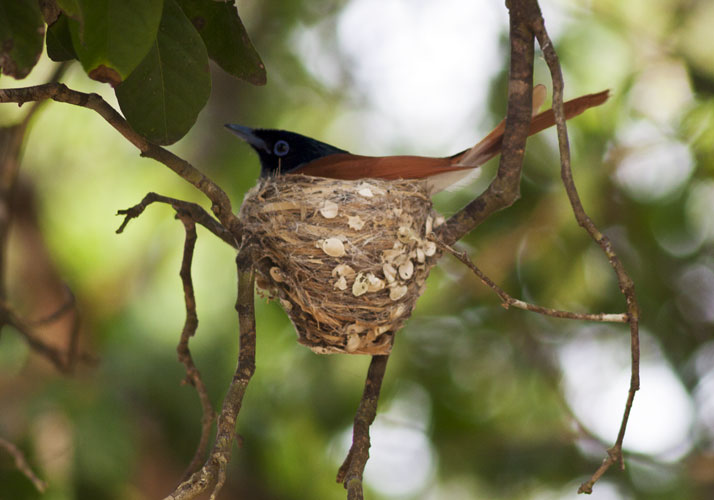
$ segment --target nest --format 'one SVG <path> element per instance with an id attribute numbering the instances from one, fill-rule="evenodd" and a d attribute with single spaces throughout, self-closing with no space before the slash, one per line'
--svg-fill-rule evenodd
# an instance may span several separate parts
<path id="1" fill-rule="evenodd" d="M 440 255 L 435 243 L 429 237 L 433 227 L 443 222 L 443 218 L 435 214 L 424 183 L 412 181 L 347 181 L 295 175 L 262 179 L 246 196 L 240 212 L 244 233 L 243 245 L 253 245 L 258 286 L 279 301 L 295 326 L 300 342 L 318 353 L 387 354 L 391 351 L 393 336 L 409 317 L 419 296 L 423 293 L 426 278 Z"/>

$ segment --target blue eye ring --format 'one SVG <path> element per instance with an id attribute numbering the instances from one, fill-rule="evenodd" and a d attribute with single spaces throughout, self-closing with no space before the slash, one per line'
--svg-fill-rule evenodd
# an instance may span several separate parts
<path id="1" fill-rule="evenodd" d="M 290 149 L 289 144 L 284 140 L 278 140 L 275 144 L 273 149 L 273 153 L 277 156 L 281 157 L 287 155 Z"/>

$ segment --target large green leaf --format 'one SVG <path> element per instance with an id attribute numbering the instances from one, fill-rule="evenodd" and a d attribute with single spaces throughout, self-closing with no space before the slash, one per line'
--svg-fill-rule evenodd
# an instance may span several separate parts
<path id="1" fill-rule="evenodd" d="M 220 65 L 225 71 L 237 77 L 257 85 L 262 85 L 266 83 L 266 72 L 263 62 L 251 42 L 238 14 L 237 9 L 233 2 L 223 2 L 211 0 L 177 0 L 182 8 L 201 35 L 206 45 L 210 58 Z"/>
<path id="2" fill-rule="evenodd" d="M 158 144 L 170 144 L 181 138 L 194 124 L 198 114 L 207 102 L 211 88 L 207 51 L 198 33 L 174 0 L 166 0 L 156 42 L 144 59 L 126 80 L 115 88 L 120 107 L 126 118 L 136 131 Z"/>
<path id="3" fill-rule="evenodd" d="M 29 74 L 41 55 L 44 35 L 44 23 L 37 0 L 0 0 L 0 72 L 18 79 L 23 78 Z"/>
<path id="4" fill-rule="evenodd" d="M 46 43 L 48 56 L 54 61 L 65 61 L 77 58 L 72 42 L 69 27 L 67 15 L 63 13 L 58 18 L 47 30 Z"/>
<path id="5" fill-rule="evenodd" d="M 115 86 L 128 76 L 144 58 L 155 41 L 162 11 L 163 0 L 64 0 L 59 4 L 68 9 L 70 31 L 74 48 L 85 70 L 92 79 L 109 83 Z"/>

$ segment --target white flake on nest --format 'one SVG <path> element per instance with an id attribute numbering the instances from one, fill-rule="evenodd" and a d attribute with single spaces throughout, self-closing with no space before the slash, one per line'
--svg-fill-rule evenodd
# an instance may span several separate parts
<path id="1" fill-rule="evenodd" d="M 433 218 L 430 216 L 428 216 L 425 223 L 425 236 L 427 236 L 432 233 L 433 225 Z"/>
<path id="2" fill-rule="evenodd" d="M 384 281 L 373 274 L 369 272 L 366 276 L 368 285 L 368 292 L 377 292 L 384 289 L 385 285 Z"/>
<path id="3" fill-rule="evenodd" d="M 348 216 L 348 224 L 350 228 L 358 231 L 362 229 L 363 228 L 365 223 L 358 214 L 357 216 Z"/>
<path id="4" fill-rule="evenodd" d="M 323 217 L 327 219 L 331 219 L 337 216 L 339 209 L 338 205 L 334 202 L 329 200 L 325 200 L 322 205 L 319 211 Z"/>
<path id="5" fill-rule="evenodd" d="M 407 311 L 407 307 L 402 303 L 396 305 L 396 307 L 391 310 L 390 315 L 390 320 L 393 321 L 400 317 Z"/>
<path id="6" fill-rule="evenodd" d="M 348 335 L 357 334 L 364 332 L 366 329 L 366 327 L 362 325 L 355 323 L 353 323 L 348 325 L 345 329 L 345 333 Z"/>
<path id="7" fill-rule="evenodd" d="M 352 334 L 348 336 L 347 341 L 345 345 L 345 351 L 350 352 L 354 352 L 359 348 L 361 344 L 361 340 L 358 334 Z"/>
<path id="8" fill-rule="evenodd" d="M 367 277 L 363 273 L 359 272 L 356 277 L 352 287 L 352 292 L 354 296 L 360 296 L 364 294 L 368 291 L 369 285 Z"/>
<path id="9" fill-rule="evenodd" d="M 334 278 L 336 276 L 340 276 L 349 277 L 354 276 L 355 272 L 353 268 L 346 264 L 339 264 L 332 270 L 331 274 Z"/>
<path id="10" fill-rule="evenodd" d="M 361 333 L 365 331 L 367 327 L 355 323 L 348 325 L 345 329 L 345 333 L 347 340 L 345 346 L 345 350 L 348 352 L 353 352 L 357 350 L 362 344 L 362 340 L 359 335 Z"/>
<path id="11" fill-rule="evenodd" d="M 347 289 L 348 285 L 347 286 L 347 281 L 345 276 L 341 276 L 335 283 L 333 286 L 338 289 L 343 291 Z"/>
<path id="12" fill-rule="evenodd" d="M 382 268 L 384 276 L 389 283 L 391 283 L 395 281 L 397 272 L 395 268 L 390 264 L 389 263 L 385 263 Z"/>
<path id="13" fill-rule="evenodd" d="M 371 198 L 377 195 L 385 195 L 386 191 L 383 189 L 372 184 L 365 182 L 361 182 L 357 187 L 357 193 L 366 198 Z"/>
<path id="14" fill-rule="evenodd" d="M 416 251 L 416 256 L 417 262 L 421 264 L 425 263 L 425 251 L 421 248 L 417 248 Z"/>
<path id="15" fill-rule="evenodd" d="M 410 279 L 412 277 L 414 270 L 413 264 L 411 260 L 407 260 L 399 266 L 399 275 L 401 279 L 406 280 Z"/>
<path id="16" fill-rule="evenodd" d="M 324 253 L 332 257 L 343 257 L 346 253 L 344 245 L 340 239 L 335 237 L 332 237 L 321 241 L 320 246 Z"/>
<path id="17" fill-rule="evenodd" d="M 393 286 L 390 290 L 390 299 L 394 301 L 399 300 L 407 294 L 408 289 L 406 285 L 399 285 Z"/>
<path id="18" fill-rule="evenodd" d="M 373 329 L 375 334 L 378 336 L 389 331 L 392 327 L 388 325 L 382 325 Z"/>
<path id="19" fill-rule="evenodd" d="M 400 226 L 397 232 L 397 236 L 398 240 L 402 243 L 407 243 L 412 239 L 413 235 L 413 233 L 410 227 L 404 226 Z"/>
<path id="20" fill-rule="evenodd" d="M 424 252 L 427 257 L 430 257 L 436 254 L 436 244 L 432 241 L 429 241 L 425 242 Z"/>

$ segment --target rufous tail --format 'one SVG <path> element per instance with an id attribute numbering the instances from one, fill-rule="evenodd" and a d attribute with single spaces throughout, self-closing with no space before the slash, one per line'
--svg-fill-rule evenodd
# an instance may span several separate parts
<path id="1" fill-rule="evenodd" d="M 454 156 L 455 165 L 473 168 L 479 166 L 500 153 L 505 129 L 505 120 L 502 120 L 487 136 L 474 146 L 464 152 Z M 533 106 L 534 112 L 529 131 L 529 136 L 555 125 L 555 115 L 552 109 L 536 114 L 543 102 L 545 89 L 541 84 L 534 88 Z M 564 112 L 567 120 L 572 118 L 593 107 L 603 104 L 609 98 L 609 89 L 597 93 L 585 95 L 571 100 L 564 103 Z"/>

